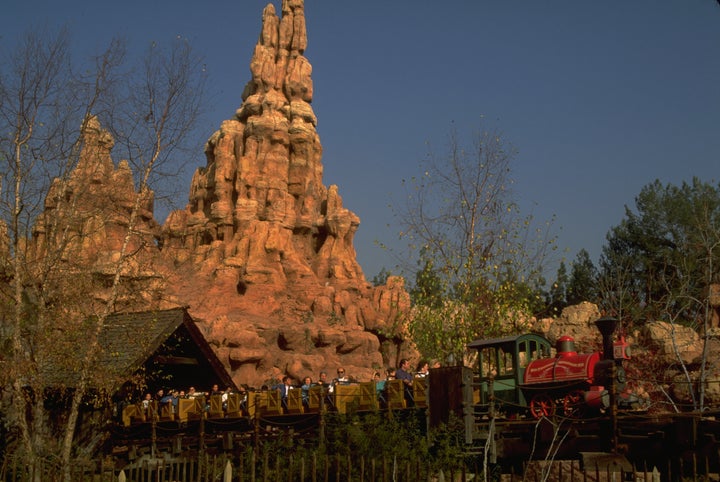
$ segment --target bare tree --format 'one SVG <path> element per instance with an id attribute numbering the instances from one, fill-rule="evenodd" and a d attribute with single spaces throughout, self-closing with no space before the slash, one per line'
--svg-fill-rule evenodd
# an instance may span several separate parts
<path id="1" fill-rule="evenodd" d="M 406 203 L 396 214 L 403 228 L 401 236 L 408 241 L 411 255 L 420 261 L 412 294 L 416 308 L 410 329 L 419 345 L 427 345 L 426 351 L 443 343 L 442 351 L 460 357 L 464 346 L 473 337 L 510 329 L 532 310 L 534 289 L 541 283 L 542 265 L 545 255 L 555 241 L 548 236 L 551 222 L 537 227 L 531 216 L 522 216 L 512 194 L 511 162 L 515 152 L 497 131 L 480 131 L 469 150 L 462 147 L 455 132 L 451 132 L 447 156 L 431 155 L 423 165 L 423 175 L 410 181 Z M 443 341 L 435 339 L 438 333 L 446 333 L 449 338 Z M 434 338 L 423 341 L 417 337 L 430 335 Z"/>
<path id="2" fill-rule="evenodd" d="M 3 330 L 12 347 L 3 387 L 10 387 L 3 399 L 11 399 L 7 419 L 21 444 L 17 448 L 31 464 L 38 458 L 58 454 L 67 481 L 81 405 L 94 388 L 100 346 L 98 340 L 108 314 L 113 313 L 131 278 L 131 263 L 147 246 L 153 245 L 151 181 L 159 179 L 159 171 L 175 162 L 173 154 L 185 145 L 199 116 L 204 85 L 202 64 L 183 39 L 177 39 L 166 52 L 153 43 L 141 68 L 128 76 L 123 43 L 114 41 L 105 52 L 95 58 L 89 75 L 75 76 L 65 34 L 46 40 L 30 34 L 21 48 L 11 55 L 11 72 L 4 74 L 0 86 L 0 109 L 2 132 L 12 134 L 1 138 L 3 166 L 3 219 L 7 221 L 8 244 L 3 261 L 13 269 L 6 274 L 3 301 L 11 310 L 5 312 L 9 327 Z M 68 410 L 52 424 L 43 399 L 54 384 L 52 365 L 59 359 L 76 363 L 69 368 L 72 375 L 64 393 Z M 129 189 L 99 193 L 93 179 L 115 169 L 109 154 L 116 141 L 109 131 L 101 127 L 100 118 L 117 136 L 117 145 L 129 159 L 121 162 L 119 180 L 131 185 Z M 84 257 L 82 247 L 105 234 L 105 228 L 111 221 L 125 230 L 108 261 Z M 129 165 L 135 166 L 137 178 L 133 181 Z M 59 422 L 59 430 L 47 432 Z"/>

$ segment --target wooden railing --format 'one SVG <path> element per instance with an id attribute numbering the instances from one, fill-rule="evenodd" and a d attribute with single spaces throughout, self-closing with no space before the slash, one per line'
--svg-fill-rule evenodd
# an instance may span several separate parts
<path id="1" fill-rule="evenodd" d="M 156 401 L 151 401 L 145 405 L 141 402 L 125 406 L 122 412 L 122 422 L 126 427 L 136 423 L 164 421 L 177 421 L 182 422 L 202 418 L 208 419 L 275 416 L 287 414 L 317 413 L 324 410 L 346 413 L 359 410 L 366 411 L 382 409 L 403 409 L 413 407 L 423 408 L 427 406 L 427 379 L 417 377 L 409 387 L 400 380 L 392 380 L 385 382 L 382 390 L 378 390 L 378 385 L 374 382 L 343 384 L 335 386 L 331 393 L 327 387 L 313 385 L 304 398 L 303 389 L 293 389 L 289 391 L 286 401 L 282 399 L 278 390 L 251 391 L 246 394 L 234 393 L 227 395 L 225 402 L 220 395 L 202 396 L 189 399 L 178 399 L 176 407 L 171 403 L 160 404 Z"/>

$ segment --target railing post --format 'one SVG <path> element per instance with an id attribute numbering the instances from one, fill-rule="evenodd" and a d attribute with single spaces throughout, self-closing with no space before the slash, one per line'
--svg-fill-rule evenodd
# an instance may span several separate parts
<path id="1" fill-rule="evenodd" d="M 232 466 L 230 462 L 230 460 L 226 460 L 226 463 L 224 468 L 223 477 L 223 482 L 232 482 Z"/>

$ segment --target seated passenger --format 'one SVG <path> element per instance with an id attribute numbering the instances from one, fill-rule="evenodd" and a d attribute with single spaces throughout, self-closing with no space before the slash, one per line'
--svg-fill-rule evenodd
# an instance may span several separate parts
<path id="1" fill-rule="evenodd" d="M 244 384 L 240 386 L 238 391 L 240 399 L 240 406 L 243 411 L 247 411 L 248 407 L 248 393 L 249 389 L 248 386 Z"/>
<path id="2" fill-rule="evenodd" d="M 195 387 L 194 386 L 190 386 L 186 394 L 186 398 L 191 399 L 202 396 L 203 394 L 196 391 Z"/>
<path id="3" fill-rule="evenodd" d="M 415 375 L 415 377 L 420 378 L 425 378 L 429 373 L 429 364 L 427 361 L 421 360 L 418 364 L 417 369 Z"/>
<path id="4" fill-rule="evenodd" d="M 223 410 L 227 410 L 227 403 L 229 395 L 232 393 L 232 388 L 228 386 L 222 394 L 221 397 L 222 402 Z"/>
<path id="5" fill-rule="evenodd" d="M 345 369 L 341 367 L 337 369 L 337 378 L 333 381 L 333 385 L 343 385 L 348 384 L 351 382 L 350 380 L 346 375 Z"/>
<path id="6" fill-rule="evenodd" d="M 317 384 L 317 385 L 323 388 L 324 397 L 322 403 L 329 407 L 333 405 L 333 402 L 331 394 L 334 392 L 334 384 L 330 383 L 327 376 L 327 372 L 321 370 Z"/>
<path id="7" fill-rule="evenodd" d="M 309 404 L 309 396 L 310 388 L 314 385 L 310 376 L 306 376 L 303 381 L 301 388 L 302 394 L 301 392 L 302 404 L 307 408 Z"/>
<path id="8" fill-rule="evenodd" d="M 172 413 L 177 413 L 178 404 L 179 400 L 179 391 L 172 389 L 169 394 L 164 396 L 159 402 L 164 405 L 169 404 L 172 408 Z"/>
<path id="9" fill-rule="evenodd" d="M 317 385 L 328 387 L 330 384 L 327 378 L 327 374 L 324 370 L 319 373 L 319 379 L 318 377 Z"/>
<path id="10" fill-rule="evenodd" d="M 379 400 L 383 400 L 383 394 L 385 387 L 385 380 L 381 378 L 380 373 L 376 371 L 373 374 L 372 381 L 375 382 L 376 393 Z"/>
<path id="11" fill-rule="evenodd" d="M 152 400 L 152 396 L 149 392 L 145 394 L 144 398 L 141 403 L 143 411 L 147 413 L 148 409 L 149 409 L 150 403 Z"/>
<path id="12" fill-rule="evenodd" d="M 410 365 L 408 360 L 404 358 L 400 360 L 399 367 L 395 373 L 395 378 L 403 381 L 406 402 L 409 407 L 414 405 L 412 393 L 413 375 L 409 371 L 409 367 Z"/>
<path id="13" fill-rule="evenodd" d="M 287 402 L 288 392 L 293 389 L 292 385 L 292 381 L 291 377 L 287 375 L 282 378 L 282 384 L 278 385 L 277 388 L 280 392 L 281 400 L 282 405 L 284 409 L 287 409 Z"/>

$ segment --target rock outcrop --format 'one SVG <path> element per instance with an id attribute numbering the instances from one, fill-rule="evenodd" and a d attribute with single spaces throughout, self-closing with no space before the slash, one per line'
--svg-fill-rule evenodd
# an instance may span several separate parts
<path id="1" fill-rule="evenodd" d="M 579 304 L 569 306 L 563 309 L 559 318 L 555 319 L 548 325 L 542 331 L 549 340 L 554 344 L 559 337 L 566 335 L 573 337 L 576 342 L 576 348 L 582 352 L 595 350 L 602 345 L 601 335 L 594 322 L 599 319 L 601 315 L 597 305 L 587 302 L 583 302 Z"/>
<path id="2" fill-rule="evenodd" d="M 165 274 L 154 261 L 159 253 L 156 242 L 161 229 L 153 215 L 154 193 L 147 189 L 137 192 L 129 163 L 124 159 L 116 167 L 110 156 L 115 141 L 110 133 L 103 128 L 96 117 L 88 117 L 81 128 L 81 149 L 75 169 L 64 179 L 54 179 L 45 198 L 44 210 L 36 220 L 26 251 L 27 266 L 38 271 L 59 261 L 64 267 L 59 271 L 65 277 L 74 278 L 78 285 L 83 273 L 95 280 L 82 288 L 89 290 L 87 294 L 101 303 L 110 298 L 109 283 L 119 271 L 120 278 L 131 282 L 122 284 L 113 306 L 119 311 L 131 311 L 177 304 L 166 289 Z"/>
<path id="3" fill-rule="evenodd" d="M 207 328 L 209 339 L 240 382 L 256 383 L 285 372 L 297 378 L 342 365 L 359 378 L 369 377 L 372 369 L 395 363 L 400 349 L 400 318 L 410 302 L 401 279 L 391 279 L 386 286 L 375 288 L 366 281 L 352 242 L 360 223 L 358 216 L 344 206 L 337 186 L 323 186 L 322 146 L 316 129 L 317 119 L 311 106 L 313 96 L 312 67 L 304 54 L 307 44 L 303 0 L 283 0 L 280 19 L 271 3 L 264 9 L 260 36 L 250 64 L 251 78 L 242 95 L 243 102 L 232 119 L 224 121 L 206 144 L 207 165 L 194 173 L 187 208 L 170 214 L 162 229 L 162 257 L 177 267 L 172 277 L 176 296 L 189 306 L 192 316 Z"/>
<path id="4" fill-rule="evenodd" d="M 153 218 L 153 192 L 136 190 L 128 162 L 121 160 L 116 168 L 110 154 L 115 140 L 93 117 L 83 127 L 83 148 L 78 164 L 68 179 L 56 179 L 46 198 L 44 213 L 39 217 L 26 250 L 29 259 L 48 256 L 51 248 L 62 253 L 66 263 L 91 273 L 90 278 L 98 281 L 91 296 L 100 301 L 109 299 L 108 288 L 119 266 L 124 289 L 115 305 L 117 311 L 134 311 L 185 305 L 237 382 L 256 386 L 287 373 L 297 379 L 326 370 L 332 374 L 340 364 L 357 379 L 370 379 L 373 370 L 395 364 L 410 348 L 403 341 L 403 317 L 410 303 L 402 278 L 390 277 L 384 286 L 376 287 L 367 282 L 357 261 L 353 240 L 361 220 L 343 205 L 338 186 L 323 185 L 322 146 L 316 129 L 317 119 L 311 106 L 313 96 L 312 67 L 304 54 L 307 44 L 303 0 L 283 0 L 281 18 L 271 3 L 263 10 L 262 29 L 250 65 L 251 77 L 242 94 L 243 101 L 233 118 L 225 121 L 206 143 L 207 164 L 195 172 L 189 190 L 189 201 L 185 209 L 171 213 L 162 227 Z M 122 258 L 122 250 L 133 255 Z"/>

